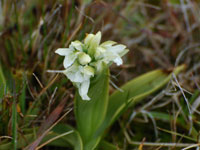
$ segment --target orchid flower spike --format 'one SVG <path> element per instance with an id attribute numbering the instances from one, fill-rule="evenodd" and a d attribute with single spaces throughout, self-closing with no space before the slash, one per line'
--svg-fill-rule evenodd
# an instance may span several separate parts
<path id="1" fill-rule="evenodd" d="M 73 42 L 72 41 L 68 48 L 59 48 L 54 52 L 58 54 L 65 57 L 63 63 L 65 70 L 61 71 L 48 71 L 51 72 L 56 72 L 60 73 L 61 72 L 65 74 L 70 81 L 74 83 L 74 84 L 78 89 L 78 91 L 83 100 L 90 100 L 90 97 L 88 96 L 88 92 L 90 85 L 90 79 L 102 71 L 102 63 L 108 64 L 108 65 L 114 62 L 118 65 L 121 65 L 123 62 L 121 58 L 124 55 L 129 51 L 127 50 L 125 45 L 120 44 L 116 44 L 116 42 L 112 41 L 107 41 L 101 44 L 100 43 L 101 37 L 101 33 L 100 31 L 95 34 L 87 34 L 85 38 L 83 43 L 77 40 Z"/>

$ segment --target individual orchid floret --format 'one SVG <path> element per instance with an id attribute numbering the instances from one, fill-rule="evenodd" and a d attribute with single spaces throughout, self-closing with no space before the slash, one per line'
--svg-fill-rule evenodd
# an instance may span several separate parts
<path id="1" fill-rule="evenodd" d="M 91 62 L 91 57 L 87 54 L 83 52 L 80 52 L 78 58 L 80 59 L 78 59 L 80 64 L 83 65 L 85 65 Z"/>
<path id="2" fill-rule="evenodd" d="M 84 100 L 90 100 L 90 97 L 88 95 L 89 88 L 90 86 L 90 82 L 91 78 L 100 73 L 101 73 L 102 69 L 102 63 L 104 63 L 110 66 L 113 62 L 117 64 L 117 65 L 121 65 L 123 62 L 121 58 L 124 55 L 129 51 L 127 50 L 125 45 L 119 44 L 113 41 L 107 41 L 100 44 L 101 38 L 101 32 L 97 32 L 96 34 L 88 34 L 85 38 L 83 44 L 82 42 L 77 40 L 73 42 L 72 41 L 68 48 L 59 48 L 54 52 L 62 56 L 65 56 L 63 64 L 65 69 L 66 70 L 60 71 L 48 71 L 51 72 L 59 72 L 64 73 L 67 77 L 78 89 L 79 94 L 82 98 Z"/>

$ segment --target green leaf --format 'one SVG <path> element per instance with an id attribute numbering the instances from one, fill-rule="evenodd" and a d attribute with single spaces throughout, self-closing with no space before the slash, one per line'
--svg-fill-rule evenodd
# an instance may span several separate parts
<path id="1" fill-rule="evenodd" d="M 107 128 L 128 108 L 139 102 L 146 97 L 151 94 L 158 90 L 171 80 L 172 71 L 156 70 L 155 70 L 140 76 L 132 80 L 120 88 L 124 91 L 122 92 L 118 90 L 113 93 L 110 97 L 107 112 L 106 117 L 103 123 L 96 134 L 97 136 L 102 135 L 102 134 L 105 130 Z M 173 73 L 177 74 L 186 67 L 183 65 L 178 67 L 173 70 Z"/>
<path id="2" fill-rule="evenodd" d="M 86 101 L 81 99 L 80 95 L 77 92 L 75 99 L 75 112 L 78 129 L 79 132 L 81 136 L 85 147 L 88 147 L 88 149 L 92 149 L 93 146 L 96 145 L 96 139 L 93 144 L 92 140 L 94 139 L 94 134 L 104 120 L 107 108 L 108 101 L 109 83 L 109 71 L 108 67 L 105 65 L 103 66 L 104 70 L 99 75 L 91 80 L 91 83 L 90 88 L 88 94 L 91 99 L 90 101 Z M 87 143 L 90 141 L 91 142 L 88 146 Z"/>
<path id="3" fill-rule="evenodd" d="M 106 141 L 101 141 L 99 144 L 97 149 L 100 150 L 117 150 L 120 149 L 116 146 Z"/>

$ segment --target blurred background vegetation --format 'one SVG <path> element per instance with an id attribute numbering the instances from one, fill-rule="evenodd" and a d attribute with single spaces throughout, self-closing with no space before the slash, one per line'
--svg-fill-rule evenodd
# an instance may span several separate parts
<path id="1" fill-rule="evenodd" d="M 86 33 L 95 33 L 102 30 L 102 41 L 111 40 L 127 45 L 129 52 L 123 59 L 125 63 L 119 67 L 112 65 L 111 70 L 112 82 L 119 86 L 125 83 L 131 79 L 141 74 L 154 69 L 161 68 L 167 71 L 178 65 L 183 64 L 187 64 L 187 69 L 177 77 L 174 77 L 164 89 L 146 99 L 135 107 L 128 110 L 111 128 L 106 139 L 120 149 L 146 149 L 150 150 L 161 149 L 181 149 L 180 146 L 186 147 L 193 143 L 199 143 L 199 134 L 200 124 L 198 108 L 200 104 L 200 4 L 200 0 L 98 0 L 94 1 L 90 0 L 28 0 L 1 0 L 0 3 L 0 144 L 22 137 L 26 132 L 32 132 L 38 128 L 55 109 L 59 103 L 64 104 L 57 116 L 53 114 L 50 119 L 51 124 L 47 121 L 45 125 L 51 125 L 60 116 L 73 108 L 74 87 L 67 79 L 64 75 L 58 75 L 47 73 L 48 68 L 56 70 L 63 69 L 62 58 L 58 56 L 54 53 L 57 48 L 67 47 L 71 41 L 76 39 L 81 40 L 85 37 Z M 73 111 L 72 111 L 60 122 L 65 122 L 76 127 Z M 58 147 L 46 146 L 42 149 L 50 150 L 67 149 Z M 111 86 L 110 93 L 116 87 Z M 162 142 L 168 145 L 164 145 L 158 144 Z M 27 140 L 27 145 L 31 143 Z M 173 143 L 179 143 L 174 146 Z"/>

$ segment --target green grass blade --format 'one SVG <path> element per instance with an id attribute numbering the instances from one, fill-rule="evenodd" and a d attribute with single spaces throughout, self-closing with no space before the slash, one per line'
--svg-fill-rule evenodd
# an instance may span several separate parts
<path id="1" fill-rule="evenodd" d="M 19 98 L 19 102 L 21 110 L 22 113 L 25 114 L 26 108 L 25 109 L 26 101 L 26 80 L 24 76 L 24 81 L 23 82 L 24 84 L 23 85 L 22 92 Z"/>
<path id="2" fill-rule="evenodd" d="M 1 65 L 0 63 L 0 99 L 3 98 L 5 87 L 6 89 L 6 82 L 3 72 Z M 0 107 L 1 109 L 1 105 Z"/>
<path id="3" fill-rule="evenodd" d="M 13 137 L 12 142 L 13 146 L 13 150 L 17 150 L 17 115 L 16 104 L 15 99 L 12 105 L 12 139 Z"/>

